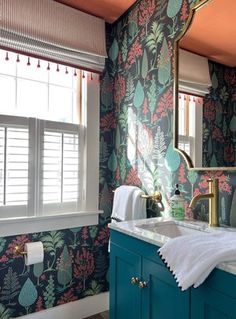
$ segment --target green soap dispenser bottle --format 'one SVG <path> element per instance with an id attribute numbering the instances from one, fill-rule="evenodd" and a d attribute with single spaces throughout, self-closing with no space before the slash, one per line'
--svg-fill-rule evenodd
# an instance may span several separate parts
<path id="1" fill-rule="evenodd" d="M 177 220 L 184 220 L 185 216 L 184 201 L 184 200 L 181 195 L 179 189 L 178 184 L 176 184 L 176 187 L 174 195 L 170 199 L 170 213 L 171 217 L 172 217 Z"/>

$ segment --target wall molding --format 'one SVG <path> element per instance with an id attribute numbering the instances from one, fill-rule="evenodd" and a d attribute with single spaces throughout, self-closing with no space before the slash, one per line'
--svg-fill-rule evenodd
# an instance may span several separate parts
<path id="1" fill-rule="evenodd" d="M 77 301 L 72 302 L 59 306 L 48 309 L 35 313 L 20 317 L 22 319 L 56 319 L 54 318 L 61 319 L 82 319 L 96 314 L 108 310 L 109 306 L 109 292 L 100 293 L 100 294 L 84 298 Z"/>

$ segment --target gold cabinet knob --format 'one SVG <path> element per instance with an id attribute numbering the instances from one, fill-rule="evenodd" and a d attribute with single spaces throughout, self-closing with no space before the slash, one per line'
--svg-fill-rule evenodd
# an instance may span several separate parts
<path id="1" fill-rule="evenodd" d="M 132 277 L 131 280 L 131 284 L 136 285 L 134 284 L 139 284 L 139 278 L 137 277 Z"/>
<path id="2" fill-rule="evenodd" d="M 147 282 L 143 281 L 140 281 L 139 284 L 139 288 L 142 289 L 146 288 L 147 286 Z"/>

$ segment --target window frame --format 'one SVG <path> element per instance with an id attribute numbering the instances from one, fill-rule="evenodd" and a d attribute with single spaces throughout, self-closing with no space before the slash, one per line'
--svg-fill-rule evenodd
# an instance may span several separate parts
<path id="1" fill-rule="evenodd" d="M 28 216 L 23 216 L 18 215 L 13 217 L 9 214 L 5 217 L 0 216 L 0 232 L 2 236 L 39 231 L 62 229 L 87 225 L 93 225 L 98 223 L 98 215 L 103 212 L 98 209 L 99 189 L 99 132 L 100 110 L 100 86 L 99 81 L 91 80 L 90 73 L 85 72 L 85 78 L 80 77 L 79 84 L 81 91 L 79 98 L 81 98 L 81 112 L 83 115 L 81 120 L 80 133 L 84 142 L 82 161 L 81 168 L 81 178 L 83 178 L 83 184 L 81 190 L 81 208 L 76 212 L 56 213 L 52 211 L 48 214 L 43 216 L 39 214 L 39 208 L 34 200 L 32 203 L 28 208 Z M 29 183 L 35 198 L 37 191 L 37 187 L 40 186 L 36 183 Z M 37 174 L 38 164 L 36 168 L 32 169 L 33 174 Z M 32 137 L 29 142 L 30 144 L 35 143 Z M 37 149 L 34 156 L 37 156 L 39 149 Z M 38 215 L 33 214 L 34 210 Z M 35 125 L 30 122 L 30 126 Z M 9 118 L 12 116 L 4 115 Z M 40 129 L 37 126 L 36 130 Z"/>

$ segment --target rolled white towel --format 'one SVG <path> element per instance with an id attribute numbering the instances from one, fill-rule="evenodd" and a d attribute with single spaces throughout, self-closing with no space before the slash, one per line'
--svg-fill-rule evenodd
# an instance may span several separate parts
<path id="1" fill-rule="evenodd" d="M 112 213 L 111 217 L 117 218 L 119 220 L 123 221 L 132 219 L 132 215 L 133 195 L 134 193 L 138 188 L 135 186 L 122 185 L 115 190 L 114 196 Z"/>
<path id="2" fill-rule="evenodd" d="M 134 220 L 139 219 L 143 219 L 147 218 L 146 209 L 146 199 L 140 196 L 145 194 L 141 189 L 137 188 L 133 193 L 132 206 L 132 219 Z"/>

